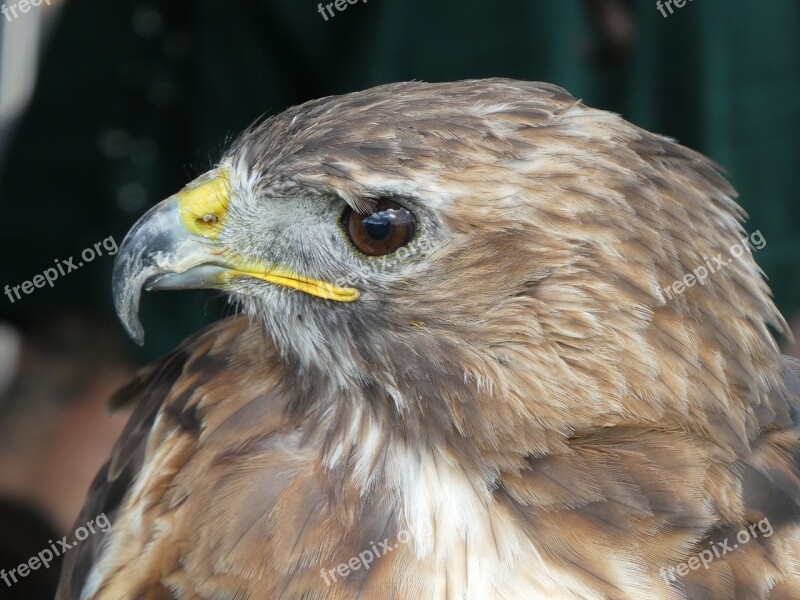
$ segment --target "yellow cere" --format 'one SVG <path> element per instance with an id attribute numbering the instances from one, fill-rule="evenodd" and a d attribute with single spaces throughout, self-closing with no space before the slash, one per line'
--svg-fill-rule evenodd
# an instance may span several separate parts
<path id="1" fill-rule="evenodd" d="M 177 195 L 182 223 L 189 232 L 212 240 L 217 238 L 227 213 L 230 186 L 226 169 L 215 169 L 206 174 L 184 187 Z"/>

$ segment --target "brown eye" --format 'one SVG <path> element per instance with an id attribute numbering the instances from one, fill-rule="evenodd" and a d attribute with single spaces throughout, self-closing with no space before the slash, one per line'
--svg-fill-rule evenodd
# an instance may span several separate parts
<path id="1" fill-rule="evenodd" d="M 393 252 L 410 241 L 413 237 L 415 232 L 415 219 L 411 212 L 390 200 L 380 199 L 373 212 L 369 214 L 362 214 L 355 212 L 349 207 L 345 210 L 343 217 L 344 228 L 353 244 L 363 253 L 372 256 L 388 254 Z"/>

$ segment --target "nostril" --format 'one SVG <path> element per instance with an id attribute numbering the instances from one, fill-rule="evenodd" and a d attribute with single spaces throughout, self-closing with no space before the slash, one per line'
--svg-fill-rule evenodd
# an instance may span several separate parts
<path id="1" fill-rule="evenodd" d="M 216 213 L 208 213 L 201 216 L 195 217 L 194 221 L 196 226 L 199 230 L 207 231 L 211 231 L 215 229 L 218 224 L 220 219 Z"/>

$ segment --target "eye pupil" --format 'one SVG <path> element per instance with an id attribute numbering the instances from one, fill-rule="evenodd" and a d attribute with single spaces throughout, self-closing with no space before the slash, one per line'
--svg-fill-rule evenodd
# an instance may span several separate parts
<path id="1" fill-rule="evenodd" d="M 377 240 L 383 240 L 390 233 L 391 225 L 390 218 L 386 211 L 382 211 L 382 212 L 371 215 L 365 219 L 363 221 L 367 234 L 371 237 Z"/>
<path id="2" fill-rule="evenodd" d="M 413 214 L 407 209 L 388 199 L 382 199 L 377 202 L 373 212 L 369 214 L 363 214 L 355 212 L 349 207 L 344 211 L 343 220 L 344 228 L 353 244 L 357 249 L 365 254 L 373 256 L 392 253 L 407 243 L 413 238 L 415 231 L 415 220 Z"/>

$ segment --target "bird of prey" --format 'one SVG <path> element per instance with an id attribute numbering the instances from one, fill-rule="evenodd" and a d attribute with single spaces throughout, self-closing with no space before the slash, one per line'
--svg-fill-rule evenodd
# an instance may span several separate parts
<path id="1" fill-rule="evenodd" d="M 78 524 L 104 513 L 112 524 L 68 551 L 57 599 L 350 600 L 630 600 L 795 600 L 800 597 L 800 367 L 780 353 L 773 335 L 788 331 L 753 258 L 733 189 L 708 158 L 604 111 L 589 108 L 557 86 L 491 78 L 450 83 L 399 83 L 309 102 L 258 123 L 235 140 L 215 168 L 144 214 L 120 246 L 113 281 L 118 317 L 136 341 L 144 340 L 137 313 L 141 289 L 220 289 L 238 308 L 236 316 L 215 323 L 145 370 L 115 398 L 135 405 L 131 420 L 92 487 Z"/>

